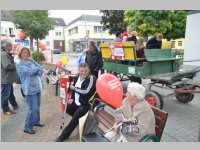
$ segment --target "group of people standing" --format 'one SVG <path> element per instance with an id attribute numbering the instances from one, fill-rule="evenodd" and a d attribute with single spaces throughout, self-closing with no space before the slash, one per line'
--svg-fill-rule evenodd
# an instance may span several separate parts
<path id="1" fill-rule="evenodd" d="M 19 106 L 14 95 L 13 87 L 13 83 L 18 83 L 18 78 L 19 78 L 21 85 L 21 91 L 23 96 L 25 96 L 28 108 L 24 128 L 24 132 L 30 134 L 35 134 L 35 130 L 32 128 L 35 126 L 39 126 L 43 128 L 44 124 L 40 122 L 40 105 L 42 85 L 41 77 L 43 70 L 42 66 L 37 63 L 37 62 L 30 58 L 31 57 L 31 53 L 29 49 L 28 48 L 23 46 L 19 46 L 17 49 L 17 57 L 15 62 L 14 63 L 14 58 L 12 52 L 11 54 L 12 48 L 12 43 L 8 40 L 3 40 L 1 43 L 2 47 L 1 48 L 1 99 L 1 105 L 3 112 L 4 115 L 11 115 L 16 113 L 16 111 L 19 107 Z M 9 101 L 12 106 L 13 110 L 12 111 L 9 107 Z"/>

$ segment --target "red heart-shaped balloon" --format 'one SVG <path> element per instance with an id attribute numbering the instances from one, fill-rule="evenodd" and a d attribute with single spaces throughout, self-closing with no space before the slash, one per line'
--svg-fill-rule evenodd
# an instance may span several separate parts
<path id="1" fill-rule="evenodd" d="M 97 80 L 96 85 L 96 89 L 99 96 L 102 100 L 103 101 L 108 104 L 115 108 L 119 108 L 121 106 L 122 102 L 123 92 L 123 88 L 121 83 L 114 75 L 110 74 L 102 74 Z"/>

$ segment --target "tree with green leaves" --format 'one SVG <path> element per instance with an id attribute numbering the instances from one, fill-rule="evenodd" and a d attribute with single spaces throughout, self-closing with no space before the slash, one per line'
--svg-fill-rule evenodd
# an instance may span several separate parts
<path id="1" fill-rule="evenodd" d="M 37 50 L 39 54 L 39 39 L 44 39 L 47 34 L 48 34 L 49 30 L 52 30 L 53 28 L 53 24 L 54 24 L 53 20 L 48 17 L 48 10 L 17 10 L 12 12 L 13 18 L 14 18 L 14 22 L 17 28 L 22 30 L 26 35 L 30 37 L 30 49 L 33 50 L 33 39 L 37 40 Z"/>
<path id="2" fill-rule="evenodd" d="M 184 37 L 185 31 L 186 22 L 186 18 L 187 12 L 182 10 L 178 11 L 170 10 L 126 10 L 125 12 L 125 16 L 124 20 L 127 24 L 132 26 L 138 32 L 139 36 L 143 36 L 147 41 L 148 37 L 153 35 L 157 32 L 162 32 L 165 38 L 170 39 L 175 39 Z"/>
<path id="3" fill-rule="evenodd" d="M 127 26 L 125 22 L 123 22 L 124 18 L 124 10 L 100 10 L 100 14 L 101 13 L 103 14 L 101 18 L 101 24 L 103 25 L 103 29 L 108 31 L 110 34 L 115 34 L 117 32 L 121 32 L 121 33 L 125 31 L 126 30 L 126 26 Z"/>

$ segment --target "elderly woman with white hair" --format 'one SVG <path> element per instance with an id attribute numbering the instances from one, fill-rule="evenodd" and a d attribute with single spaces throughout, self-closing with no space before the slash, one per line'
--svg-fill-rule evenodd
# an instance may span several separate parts
<path id="1" fill-rule="evenodd" d="M 120 128 L 122 132 L 124 137 L 125 137 L 128 142 L 135 142 L 139 141 L 142 137 L 146 135 L 146 134 L 155 133 L 155 117 L 153 112 L 149 103 L 145 101 L 144 96 L 145 98 L 145 88 L 141 85 L 137 83 L 133 82 L 128 84 L 126 97 L 123 101 L 123 102 L 122 106 L 118 109 L 116 110 L 115 115 L 116 123 L 114 126 L 115 131 L 116 131 Z M 126 128 L 123 124 L 129 123 L 132 122 L 131 129 L 129 127 L 128 130 L 122 128 Z M 118 126 L 119 122 L 123 122 L 122 126 Z M 127 133 L 123 133 L 123 132 L 125 132 Z"/>

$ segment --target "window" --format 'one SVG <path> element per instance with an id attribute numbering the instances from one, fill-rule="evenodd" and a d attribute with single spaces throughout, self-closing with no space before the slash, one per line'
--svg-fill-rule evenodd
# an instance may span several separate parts
<path id="1" fill-rule="evenodd" d="M 88 29 L 86 35 L 89 35 L 89 31 Z"/>
<path id="2" fill-rule="evenodd" d="M 56 36 L 61 36 L 61 32 L 56 32 Z"/>
<path id="3" fill-rule="evenodd" d="M 1 34 L 5 34 L 5 31 L 3 27 L 1 27 Z"/>
<path id="4" fill-rule="evenodd" d="M 74 27 L 76 28 L 73 28 L 68 31 L 69 33 L 69 35 L 77 34 L 78 32 L 78 27 Z"/>
<path id="5" fill-rule="evenodd" d="M 172 48 L 175 48 L 176 41 L 172 41 Z"/>
<path id="6" fill-rule="evenodd" d="M 94 33 L 104 33 L 105 31 L 105 29 L 104 31 L 102 26 L 94 26 Z"/>
<path id="7" fill-rule="evenodd" d="M 182 46 L 182 41 L 178 41 L 178 46 Z"/>
<path id="8" fill-rule="evenodd" d="M 13 28 L 9 28 L 9 34 L 11 35 L 15 34 L 13 32 Z"/>

